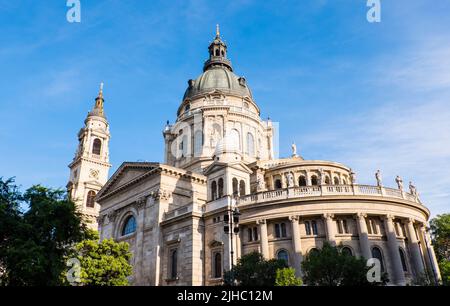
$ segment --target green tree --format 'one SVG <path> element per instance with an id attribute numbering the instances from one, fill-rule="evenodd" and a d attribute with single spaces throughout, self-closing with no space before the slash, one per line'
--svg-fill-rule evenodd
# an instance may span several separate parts
<path id="1" fill-rule="evenodd" d="M 233 280 L 235 280 L 237 285 L 244 286 L 274 286 L 278 269 L 282 269 L 287 267 L 286 261 L 277 259 L 265 260 L 261 254 L 257 252 L 252 252 L 241 257 L 238 261 L 237 265 L 234 266 L 232 270 L 226 272 L 224 276 L 226 286 L 227 285 L 233 285 Z"/>
<path id="2" fill-rule="evenodd" d="M 439 263 L 439 267 L 441 272 L 442 284 L 448 286 L 450 285 L 450 214 L 443 214 L 433 218 L 430 222 L 430 226 L 433 246 L 436 254 L 437 259 Z"/>
<path id="3" fill-rule="evenodd" d="M 302 263 L 302 267 L 304 275 L 303 280 L 307 285 L 316 286 L 362 286 L 375 285 L 368 282 L 367 277 L 367 273 L 371 267 L 366 267 L 366 261 L 364 258 L 351 256 L 340 251 L 340 247 L 336 246 L 332 246 L 328 243 L 324 243 L 322 249 L 315 252 L 310 252 Z M 387 282 L 385 273 L 382 277 L 382 282 L 383 284 Z"/>
<path id="4" fill-rule="evenodd" d="M 80 262 L 81 270 L 80 280 L 82 285 L 91 286 L 125 286 L 129 284 L 127 277 L 131 275 L 132 271 L 132 266 L 128 263 L 132 255 L 129 251 L 129 244 L 124 242 L 118 243 L 111 239 L 106 239 L 99 242 L 98 235 L 92 239 L 85 240 L 77 244 L 76 251 L 78 254 L 77 258 Z"/>
<path id="5" fill-rule="evenodd" d="M 275 285 L 278 286 L 301 286 L 302 282 L 301 278 L 297 278 L 295 275 L 295 269 L 293 268 L 284 268 L 282 269 L 278 269 L 276 272 L 276 276 Z"/>
<path id="6" fill-rule="evenodd" d="M 450 214 L 443 214 L 433 218 L 430 222 L 430 227 L 431 231 L 432 241 L 437 258 L 439 262 L 443 260 L 450 260 Z"/>
<path id="7" fill-rule="evenodd" d="M 72 251 L 74 244 L 88 237 L 86 227 L 82 221 L 82 216 L 77 211 L 74 203 L 69 200 L 64 191 L 46 188 L 39 185 L 31 187 L 22 195 L 12 179 L 4 181 L 0 177 L 0 265 L 3 270 L 0 279 L 1 285 L 28 286 L 34 286 L 38 285 L 49 286 L 62 284 L 61 274 L 66 268 L 65 259 Z M 20 210 L 20 204 L 26 205 L 30 208 L 24 213 Z"/>

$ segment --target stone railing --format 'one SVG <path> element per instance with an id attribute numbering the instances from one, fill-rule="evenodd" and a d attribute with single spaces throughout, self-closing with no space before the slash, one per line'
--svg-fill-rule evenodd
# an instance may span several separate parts
<path id="1" fill-rule="evenodd" d="M 240 197 L 238 201 L 238 205 L 243 205 L 261 203 L 279 200 L 301 198 L 311 197 L 348 195 L 353 196 L 372 196 L 388 198 L 396 198 L 410 201 L 421 204 L 420 199 L 417 197 L 402 190 L 383 187 L 364 185 L 323 185 L 321 186 L 309 186 L 297 187 L 261 192 Z"/>

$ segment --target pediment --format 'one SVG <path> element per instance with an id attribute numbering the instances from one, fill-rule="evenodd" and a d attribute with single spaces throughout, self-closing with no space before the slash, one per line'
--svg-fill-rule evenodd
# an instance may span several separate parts
<path id="1" fill-rule="evenodd" d="M 113 175 L 99 192 L 98 199 L 129 183 L 147 174 L 151 171 L 159 167 L 159 163 L 137 162 L 133 163 L 129 162 L 125 162 L 119 167 Z"/>
<path id="2" fill-rule="evenodd" d="M 229 163 L 215 162 L 210 165 L 204 170 L 204 174 L 207 175 L 221 170 L 225 168 L 231 168 L 250 174 L 252 173 L 252 170 L 242 162 Z"/>

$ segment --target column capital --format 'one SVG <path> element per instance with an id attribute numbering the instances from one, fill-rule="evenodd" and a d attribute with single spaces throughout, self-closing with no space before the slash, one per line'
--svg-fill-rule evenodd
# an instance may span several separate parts
<path id="1" fill-rule="evenodd" d="M 387 214 L 383 216 L 383 219 L 386 221 L 391 221 L 391 223 L 394 219 L 396 217 L 391 214 Z"/>
<path id="2" fill-rule="evenodd" d="M 261 224 L 266 224 L 266 219 L 260 219 L 256 221 L 256 224 L 260 225 Z"/>
<path id="3" fill-rule="evenodd" d="M 366 213 L 358 212 L 353 216 L 358 219 L 363 219 L 367 218 L 367 214 Z"/>
<path id="4" fill-rule="evenodd" d="M 297 215 L 292 215 L 288 217 L 291 222 L 295 222 L 297 221 L 298 223 L 299 219 L 299 216 Z"/>
<path id="5" fill-rule="evenodd" d="M 322 217 L 325 219 L 329 220 L 330 219 L 334 218 L 334 214 L 328 213 L 324 213 Z"/>
<path id="6" fill-rule="evenodd" d="M 407 218 L 406 221 L 408 223 L 414 224 L 415 223 L 415 219 L 413 218 Z"/>

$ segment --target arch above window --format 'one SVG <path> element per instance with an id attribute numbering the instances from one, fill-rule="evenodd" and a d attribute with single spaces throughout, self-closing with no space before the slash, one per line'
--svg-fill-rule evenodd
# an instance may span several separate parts
<path id="1" fill-rule="evenodd" d="M 348 256 L 353 256 L 353 252 L 350 247 L 345 246 L 345 248 L 344 246 L 341 250 L 341 253 Z"/>
<path id="2" fill-rule="evenodd" d="M 125 221 L 122 230 L 122 236 L 128 235 L 134 233 L 136 230 L 137 226 L 135 217 L 132 215 L 130 216 L 128 216 Z"/>

